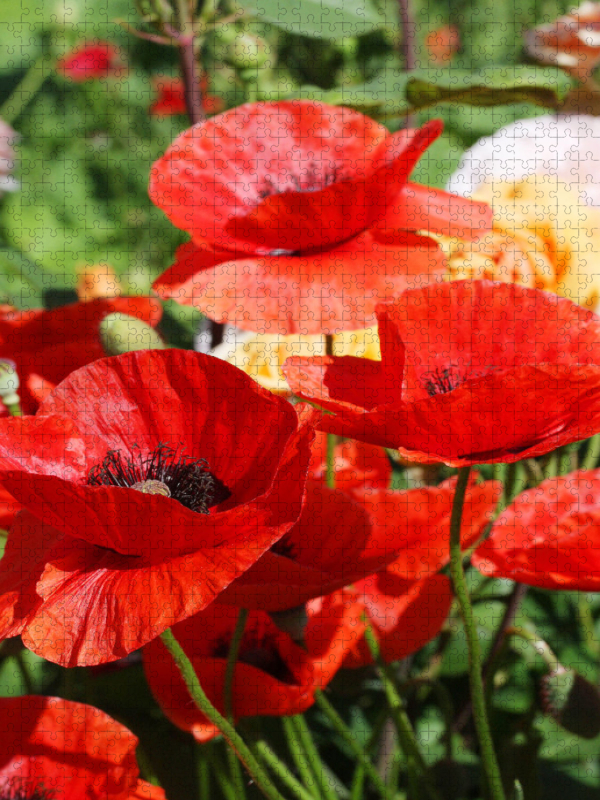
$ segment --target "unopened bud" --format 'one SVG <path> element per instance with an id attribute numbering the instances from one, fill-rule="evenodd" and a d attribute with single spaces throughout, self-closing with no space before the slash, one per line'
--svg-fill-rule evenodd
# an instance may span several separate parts
<path id="1" fill-rule="evenodd" d="M 255 69 L 263 66 L 269 58 L 270 54 L 270 49 L 267 43 L 263 40 L 249 34 L 243 34 L 238 36 L 228 48 L 227 53 L 227 60 L 239 69 Z"/>
<path id="2" fill-rule="evenodd" d="M 103 348 L 107 355 L 112 356 L 139 350 L 154 349 L 165 349 L 166 345 L 152 327 L 140 319 L 119 312 L 115 312 L 106 316 L 100 325 L 100 337 Z"/>
<path id="3" fill-rule="evenodd" d="M 0 359 L 0 399 L 11 415 L 18 416 L 21 414 L 20 405 L 20 398 L 18 393 L 19 385 L 19 379 L 15 362 L 8 359 Z"/>
<path id="4" fill-rule="evenodd" d="M 544 710 L 556 720 L 563 728 L 580 737 L 587 739 L 594 739 L 600 732 L 600 693 L 593 685 L 573 670 L 561 667 L 543 676 L 542 681 L 542 698 Z"/>

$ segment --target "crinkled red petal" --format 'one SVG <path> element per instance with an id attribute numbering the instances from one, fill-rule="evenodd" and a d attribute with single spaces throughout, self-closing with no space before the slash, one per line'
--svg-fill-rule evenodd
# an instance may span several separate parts
<path id="1" fill-rule="evenodd" d="M 547 480 L 518 496 L 496 521 L 488 539 L 473 553 L 472 564 L 486 575 L 511 579 L 533 586 L 556 590 L 583 591 L 600 591 L 600 513 L 597 502 L 600 485 L 600 470 L 576 472 Z"/>
<path id="2" fill-rule="evenodd" d="M 240 106 L 184 132 L 154 165 L 151 174 L 149 191 L 152 201 L 162 209 L 176 226 L 189 232 L 194 239 L 207 241 L 218 247 L 256 253 L 256 248 L 299 249 L 294 237 L 307 238 L 297 212 L 312 220 L 315 244 L 341 240 L 359 232 L 356 220 L 363 217 L 365 205 L 357 203 L 353 208 L 344 200 L 348 218 L 344 219 L 330 197 L 343 201 L 356 178 L 363 180 L 388 133 L 383 126 L 353 110 L 310 101 L 294 101 L 253 103 Z M 347 183 L 339 197 L 337 186 Z M 317 189 L 314 200 L 310 198 L 310 189 Z M 333 222 L 341 226 L 336 235 Z M 332 186 L 322 190 L 329 180 Z"/>
<path id="3" fill-rule="evenodd" d="M 395 298 L 407 289 L 443 280 L 446 272 L 446 260 L 440 248 L 432 239 L 401 231 L 395 232 L 370 230 L 333 248 L 291 255 L 251 257 L 200 250 L 190 242 L 178 249 L 176 263 L 154 283 L 154 288 L 164 298 L 172 298 L 186 304 L 195 306 L 212 319 L 229 323 L 243 329 L 268 333 L 291 334 L 333 333 L 365 327 L 374 323 L 376 304 Z"/>

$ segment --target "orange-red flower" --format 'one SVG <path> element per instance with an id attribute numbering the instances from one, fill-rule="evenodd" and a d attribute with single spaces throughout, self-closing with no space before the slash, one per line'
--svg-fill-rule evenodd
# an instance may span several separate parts
<path id="1" fill-rule="evenodd" d="M 179 77 L 157 76 L 153 78 L 153 86 L 158 95 L 149 110 L 150 116 L 163 117 L 187 114 L 183 80 Z M 203 110 L 209 114 L 215 114 L 222 110 L 225 104 L 222 98 L 208 94 L 208 77 L 204 74 L 201 79 L 201 86 L 203 101 Z"/>
<path id="2" fill-rule="evenodd" d="M 600 318 L 563 298 L 520 286 L 484 281 L 459 281 L 407 292 L 393 303 L 378 307 L 381 362 L 349 357 L 289 358 L 282 368 L 294 392 L 335 413 L 324 416 L 319 428 L 382 446 L 397 448 L 404 458 L 422 463 L 441 462 L 457 467 L 486 462 L 511 462 L 549 452 L 559 446 L 587 438 L 600 431 Z"/>
<path id="3" fill-rule="evenodd" d="M 436 573 L 449 562 L 450 520 L 457 479 L 453 477 L 435 486 L 429 486 L 401 491 L 365 489 L 353 491 L 352 495 L 368 512 L 375 530 L 394 529 L 398 542 L 396 558 L 386 568 L 388 572 L 410 581 L 420 580 Z M 491 521 L 502 491 L 502 484 L 498 481 L 477 482 L 476 476 L 472 474 L 466 491 L 461 526 L 461 546 L 464 551 L 473 546 L 483 534 L 486 527 Z"/>
<path id="4" fill-rule="evenodd" d="M 25 646 L 48 659 L 67 666 L 105 663 L 127 655 L 176 622 L 206 607 L 224 588 L 249 567 L 295 523 L 301 513 L 312 428 L 288 402 L 261 389 L 247 375 L 216 359 L 185 350 L 141 351 L 96 362 L 72 374 L 45 401 L 36 416 L 0 420 L 0 474 L 7 489 L 33 513 L 19 515 L 10 534 L 0 572 L 0 639 L 21 634 Z"/>
<path id="5" fill-rule="evenodd" d="M 149 195 L 175 225 L 190 233 L 192 241 L 179 248 L 175 264 L 154 284 L 160 295 L 196 305 L 211 318 L 261 333 L 331 333 L 372 325 L 376 302 L 398 295 L 404 289 L 442 278 L 446 262 L 436 241 L 416 231 L 429 231 L 470 238 L 490 228 L 491 212 L 487 206 L 408 182 L 409 174 L 427 147 L 442 131 L 442 122 L 434 121 L 417 130 L 405 130 L 391 136 L 385 127 L 352 110 L 309 101 L 246 104 L 184 131 L 152 168 Z"/>
<path id="6" fill-rule="evenodd" d="M 378 642 L 381 656 L 386 663 L 402 659 L 420 649 L 439 633 L 448 615 L 453 597 L 450 581 L 443 575 L 434 575 L 419 581 L 412 581 L 400 577 L 389 570 L 383 570 L 357 583 L 353 588 L 364 607 L 366 618 Z M 373 660 L 365 638 L 357 640 L 345 659 L 343 666 L 352 668 L 372 664 Z"/>
<path id="7" fill-rule="evenodd" d="M 0 308 L 0 358 L 7 358 L 15 362 L 21 385 L 19 391 L 23 413 L 33 414 L 52 390 L 73 371 L 105 356 L 99 333 L 102 320 L 111 313 L 122 313 L 142 320 L 153 327 L 160 321 L 162 310 L 159 300 L 148 297 L 114 297 L 77 303 L 47 311 L 40 309 L 20 311 L 7 307 Z"/>
<path id="8" fill-rule="evenodd" d="M 460 34 L 458 28 L 452 25 L 445 25 L 431 31 L 426 38 L 425 43 L 431 64 L 439 66 L 444 66 L 448 64 L 460 47 Z"/>
<path id="9" fill-rule="evenodd" d="M 57 61 L 56 68 L 57 72 L 75 82 L 79 83 L 119 74 L 120 62 L 117 49 L 110 43 L 101 41 L 83 43 Z"/>
<path id="10" fill-rule="evenodd" d="M 598 502 L 600 487 L 600 470 L 575 472 L 564 476 L 551 478 L 519 495 L 495 522 L 489 537 L 472 555 L 472 564 L 485 575 L 507 578 L 529 585 L 550 589 L 589 591 L 600 591 L 600 509 Z"/>
<path id="11" fill-rule="evenodd" d="M 290 636 L 279 629 L 264 611 L 253 611 L 249 613 L 235 669 L 232 690 L 232 706 L 235 719 L 260 715 L 280 716 L 301 713 L 314 703 L 314 691 L 327 685 L 339 668 L 346 653 L 363 632 L 360 604 L 338 594 L 308 604 L 306 610 L 308 619 L 304 637 L 305 647 L 295 643 Z M 239 612 L 237 608 L 216 602 L 204 611 L 173 627 L 173 632 L 194 666 L 201 685 L 215 707 L 224 714 L 224 691 L 227 656 Z M 144 666 L 149 685 L 165 713 L 176 725 L 191 732 L 201 742 L 217 736 L 218 731 L 194 705 L 172 658 L 158 638 L 144 649 Z"/>
<path id="12" fill-rule="evenodd" d="M 450 517 L 456 478 L 452 478 L 438 486 L 402 491 L 379 489 L 366 485 L 349 493 L 328 488 L 319 482 L 308 480 L 305 506 L 298 522 L 251 567 L 225 590 L 220 597 L 221 601 L 244 607 L 270 610 L 283 610 L 298 606 L 312 598 L 333 592 L 385 567 L 403 578 L 415 580 L 434 574 L 449 561 Z M 462 545 L 465 550 L 476 542 L 491 519 L 501 491 L 501 484 L 493 480 L 477 486 L 473 477 L 467 491 L 462 528 Z"/>
<path id="13" fill-rule="evenodd" d="M 392 472 L 390 460 L 382 448 L 354 440 L 347 440 L 336 444 L 334 452 L 334 463 L 335 487 L 346 492 L 364 487 L 386 489 L 389 485 Z M 309 478 L 325 481 L 327 469 L 327 434 L 318 431 L 312 449 L 312 454 L 309 469 Z"/>
<path id="14" fill-rule="evenodd" d="M 59 797 L 63 800 L 144 800 L 164 800 L 164 791 L 140 779 L 135 753 L 138 740 L 129 730 L 96 708 L 60 698 L 37 696 L 0 698 L 0 730 L 2 734 L 2 754 L 0 758 L 0 796 L 4 798 L 46 800 Z"/>

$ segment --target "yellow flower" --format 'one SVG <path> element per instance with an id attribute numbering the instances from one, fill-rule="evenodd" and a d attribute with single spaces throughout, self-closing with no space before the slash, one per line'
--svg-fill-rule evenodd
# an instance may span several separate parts
<path id="1" fill-rule="evenodd" d="M 485 278 L 498 281 L 514 282 L 556 293 L 592 310 L 597 308 L 600 295 L 600 211 L 584 205 L 578 192 L 552 176 L 533 175 L 516 182 L 493 182 L 480 185 L 472 198 L 489 202 L 494 212 L 494 225 L 491 233 L 472 243 L 446 240 L 443 244 L 448 254 L 450 280 Z"/>
<path id="2" fill-rule="evenodd" d="M 212 354 L 238 367 L 249 375 L 265 388 L 271 391 L 288 395 L 290 391 L 280 367 L 287 358 L 294 356 L 325 356 L 325 336 L 273 335 L 239 332 L 233 343 L 226 342 L 213 349 Z M 348 355 L 376 360 L 381 359 L 377 327 L 372 327 L 363 330 L 344 332 L 334 336 L 333 349 L 334 355 Z"/>

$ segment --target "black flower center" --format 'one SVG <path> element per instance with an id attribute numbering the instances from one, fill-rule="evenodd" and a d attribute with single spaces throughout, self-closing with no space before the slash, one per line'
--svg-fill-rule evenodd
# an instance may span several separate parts
<path id="1" fill-rule="evenodd" d="M 455 367 L 451 366 L 444 369 L 438 369 L 425 375 L 425 388 L 429 396 L 433 396 L 450 392 L 459 386 L 464 381 L 458 370 Z"/>
<path id="2" fill-rule="evenodd" d="M 209 465 L 205 459 L 186 456 L 181 448 L 175 448 L 163 443 L 148 455 L 144 456 L 135 445 L 137 451 L 134 455 L 124 456 L 119 450 L 109 451 L 102 462 L 91 469 L 88 476 L 87 484 L 91 486 L 114 486 L 132 489 L 146 494 L 160 494 L 174 499 L 190 510 L 202 514 L 208 514 L 210 508 L 224 502 L 231 494 L 229 490 L 209 469 Z"/>
<path id="3" fill-rule="evenodd" d="M 53 792 L 47 790 L 29 779 L 14 778 L 0 784 L 0 800 L 54 800 L 55 796 Z"/>
<path id="4" fill-rule="evenodd" d="M 302 171 L 302 175 L 288 174 L 281 182 L 276 182 L 269 176 L 264 177 L 263 187 L 259 192 L 259 197 L 263 200 L 270 196 L 281 194 L 291 191 L 302 192 L 313 192 L 320 191 L 333 184 L 346 180 L 347 176 L 342 168 L 336 164 L 320 165 L 311 160 Z"/>

